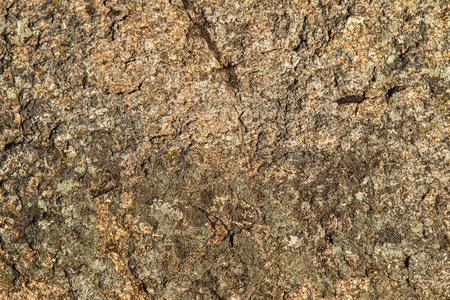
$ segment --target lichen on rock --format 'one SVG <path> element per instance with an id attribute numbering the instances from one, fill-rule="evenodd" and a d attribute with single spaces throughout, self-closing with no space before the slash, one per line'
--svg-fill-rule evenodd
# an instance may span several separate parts
<path id="1" fill-rule="evenodd" d="M 450 125 L 450 87 L 448 1 L 305 1 L 164 0 L 150 1 L 92 0 L 10 1 L 0 3 L 0 299 L 449 299 Z"/>

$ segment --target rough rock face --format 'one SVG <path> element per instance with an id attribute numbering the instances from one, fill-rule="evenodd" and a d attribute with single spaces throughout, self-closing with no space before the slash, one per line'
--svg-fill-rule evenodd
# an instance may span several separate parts
<path id="1" fill-rule="evenodd" d="M 0 299 L 439 299 L 450 298 L 450 42 L 450 2 L 443 0 L 424 1 L 414 0 L 297 0 L 225 0 L 104 0 L 3 0 L 0 7 Z"/>

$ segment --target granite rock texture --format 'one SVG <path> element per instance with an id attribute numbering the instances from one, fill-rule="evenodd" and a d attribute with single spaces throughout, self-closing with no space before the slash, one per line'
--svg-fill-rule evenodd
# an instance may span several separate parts
<path id="1" fill-rule="evenodd" d="M 274 1 L 240 0 L 91 0 L 2 0 L 0 10 L 0 299 L 450 299 L 450 3 L 446 0 L 351 0 L 280 0 Z"/>

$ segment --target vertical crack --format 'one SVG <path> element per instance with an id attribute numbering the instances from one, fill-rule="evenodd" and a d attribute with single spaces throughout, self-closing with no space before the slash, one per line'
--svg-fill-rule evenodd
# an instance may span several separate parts
<path id="1" fill-rule="evenodd" d="M 211 25 L 205 18 L 202 13 L 201 17 L 197 18 L 192 15 L 190 11 L 193 5 L 189 0 L 182 0 L 183 7 L 193 24 L 193 28 L 194 32 L 198 34 L 206 43 L 209 50 L 217 61 L 219 63 L 220 67 L 215 70 L 220 71 L 224 71 L 226 75 L 226 83 L 232 90 L 236 91 L 239 86 L 239 81 L 234 68 L 236 67 L 231 63 L 230 59 L 224 58 L 223 54 L 219 50 L 215 42 L 208 31 Z"/>
<path id="2" fill-rule="evenodd" d="M 193 24 L 190 30 L 190 34 L 195 34 L 201 37 L 206 42 L 208 49 L 213 55 L 220 67 L 214 69 L 215 71 L 223 74 L 225 78 L 225 83 L 234 101 L 233 108 L 237 114 L 237 119 L 240 133 L 239 134 L 239 138 L 242 145 L 243 154 L 247 156 L 248 160 L 247 165 L 249 166 L 253 164 L 253 156 L 249 155 L 252 151 L 248 149 L 244 140 L 244 134 L 249 131 L 242 119 L 242 113 L 239 112 L 236 105 L 242 103 L 241 97 L 239 91 L 240 81 L 235 71 L 236 64 L 232 64 L 231 59 L 224 56 L 219 50 L 216 43 L 212 38 L 208 30 L 212 26 L 205 17 L 203 11 L 198 15 L 194 11 L 194 4 L 189 0 L 182 0 L 183 6 L 182 8 L 186 13 L 189 19 Z"/>
<path id="3" fill-rule="evenodd" d="M 407 256 L 405 260 L 404 261 L 405 268 L 408 269 L 410 266 L 410 262 L 411 256 Z"/>

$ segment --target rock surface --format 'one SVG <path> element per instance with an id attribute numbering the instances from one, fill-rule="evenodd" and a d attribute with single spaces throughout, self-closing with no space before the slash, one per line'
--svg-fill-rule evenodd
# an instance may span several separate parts
<path id="1" fill-rule="evenodd" d="M 450 298 L 450 40 L 450 2 L 443 0 L 373 0 L 280 0 L 274 1 L 194 0 L 92 0 L 3 0 L 0 7 L 0 299 L 441 299 Z"/>

